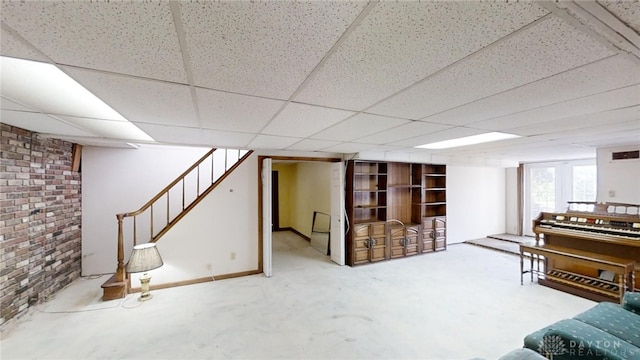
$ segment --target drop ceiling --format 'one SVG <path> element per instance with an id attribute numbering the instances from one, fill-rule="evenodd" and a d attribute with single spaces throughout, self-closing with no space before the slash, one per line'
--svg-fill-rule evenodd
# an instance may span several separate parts
<path id="1" fill-rule="evenodd" d="M 119 1 L 99 2 L 77 1 L 2 1 L 1 56 L 32 60 L 55 65 L 160 144 L 292 151 L 358 154 L 362 157 L 406 160 L 497 164 L 595 157 L 596 148 L 640 146 L 640 3 L 636 1 L 591 1 L 519 2 L 503 1 L 379 2 L 347 1 L 325 2 L 226 1 L 218 2 Z M 103 125 L 109 119 L 77 118 L 4 86 L 2 90 L 2 122 L 85 145 L 123 146 L 134 141 Z M 417 145 L 493 131 L 513 133 L 521 138 L 443 150 L 415 149 Z"/>

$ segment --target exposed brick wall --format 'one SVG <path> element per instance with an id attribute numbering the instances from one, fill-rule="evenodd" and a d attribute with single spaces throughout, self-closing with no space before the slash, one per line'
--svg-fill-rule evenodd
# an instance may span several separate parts
<path id="1" fill-rule="evenodd" d="M 45 138 L 36 133 L 1 123 L 0 146 L 0 326 L 38 301 L 42 301 L 80 276 L 81 268 L 81 174 L 72 171 L 72 156 L 73 144 L 62 140 Z"/>

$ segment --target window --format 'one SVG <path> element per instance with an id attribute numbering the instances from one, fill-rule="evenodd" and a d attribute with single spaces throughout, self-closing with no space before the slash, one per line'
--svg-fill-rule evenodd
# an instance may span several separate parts
<path id="1" fill-rule="evenodd" d="M 568 201 L 596 201 L 597 187 L 597 168 L 594 160 L 585 160 L 560 162 L 525 164 L 524 205 L 524 222 L 523 230 L 524 234 L 533 236 L 532 227 L 532 221 L 537 218 L 540 212 L 565 212 Z"/>
<path id="2" fill-rule="evenodd" d="M 597 190 L 596 184 L 597 174 L 596 165 L 577 165 L 572 167 L 572 193 L 573 197 L 572 200 L 579 201 L 595 201 Z"/>

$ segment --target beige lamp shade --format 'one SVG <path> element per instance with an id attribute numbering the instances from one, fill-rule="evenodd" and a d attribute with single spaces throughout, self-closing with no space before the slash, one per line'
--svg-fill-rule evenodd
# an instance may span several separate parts
<path id="1" fill-rule="evenodd" d="M 125 268 L 126 272 L 133 273 L 144 272 L 158 268 L 163 265 L 163 262 L 155 243 L 147 243 L 134 246 L 130 259 Z"/>

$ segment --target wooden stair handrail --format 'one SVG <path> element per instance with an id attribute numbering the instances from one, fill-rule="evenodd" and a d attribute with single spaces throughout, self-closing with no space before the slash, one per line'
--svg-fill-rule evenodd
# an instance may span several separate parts
<path id="1" fill-rule="evenodd" d="M 238 157 L 236 161 L 231 167 L 227 168 L 227 156 L 225 152 L 225 168 L 223 173 L 213 182 L 213 163 L 214 159 L 212 157 L 212 183 L 201 193 L 199 193 L 199 177 L 198 180 L 198 188 L 195 199 L 184 208 L 184 189 L 182 196 L 183 207 L 179 214 L 174 218 L 169 221 L 169 213 L 167 213 L 167 222 L 164 226 L 157 234 L 153 235 L 153 204 L 165 195 L 169 196 L 168 193 L 173 187 L 185 179 L 192 171 L 198 167 L 214 153 L 218 148 L 213 148 L 204 155 L 184 172 L 139 209 L 133 212 L 117 214 L 118 230 L 117 268 L 114 276 L 102 285 L 104 291 L 103 300 L 109 300 L 122 297 L 127 294 L 128 282 L 124 260 L 124 229 L 123 222 L 126 217 L 134 217 L 134 246 L 136 241 L 136 235 L 135 216 L 139 215 L 151 207 L 151 216 L 150 221 L 151 225 L 150 242 L 157 242 L 169 230 L 227 177 L 232 172 L 244 162 L 253 152 L 252 150 L 247 151 L 244 155 Z M 241 152 L 239 149 L 238 156 Z M 117 290 L 113 289 L 117 286 Z"/>
<path id="2" fill-rule="evenodd" d="M 139 209 L 133 212 L 118 214 L 124 217 L 129 217 L 139 215 L 155 203 L 159 199 L 163 196 L 174 186 L 184 179 L 191 171 L 197 167 L 213 153 L 218 148 L 213 148 L 204 155 L 190 167 L 180 175 L 173 181 L 150 200 Z"/>
<path id="3" fill-rule="evenodd" d="M 237 162 L 228 169 L 214 182 L 201 194 L 192 202 L 179 214 L 173 219 L 161 230 L 154 236 L 152 235 L 151 242 L 157 242 L 159 239 L 161 237 L 192 209 L 207 195 L 212 191 L 238 167 L 242 164 L 241 163 L 254 151 L 249 151 L 240 158 L 239 158 Z"/>

